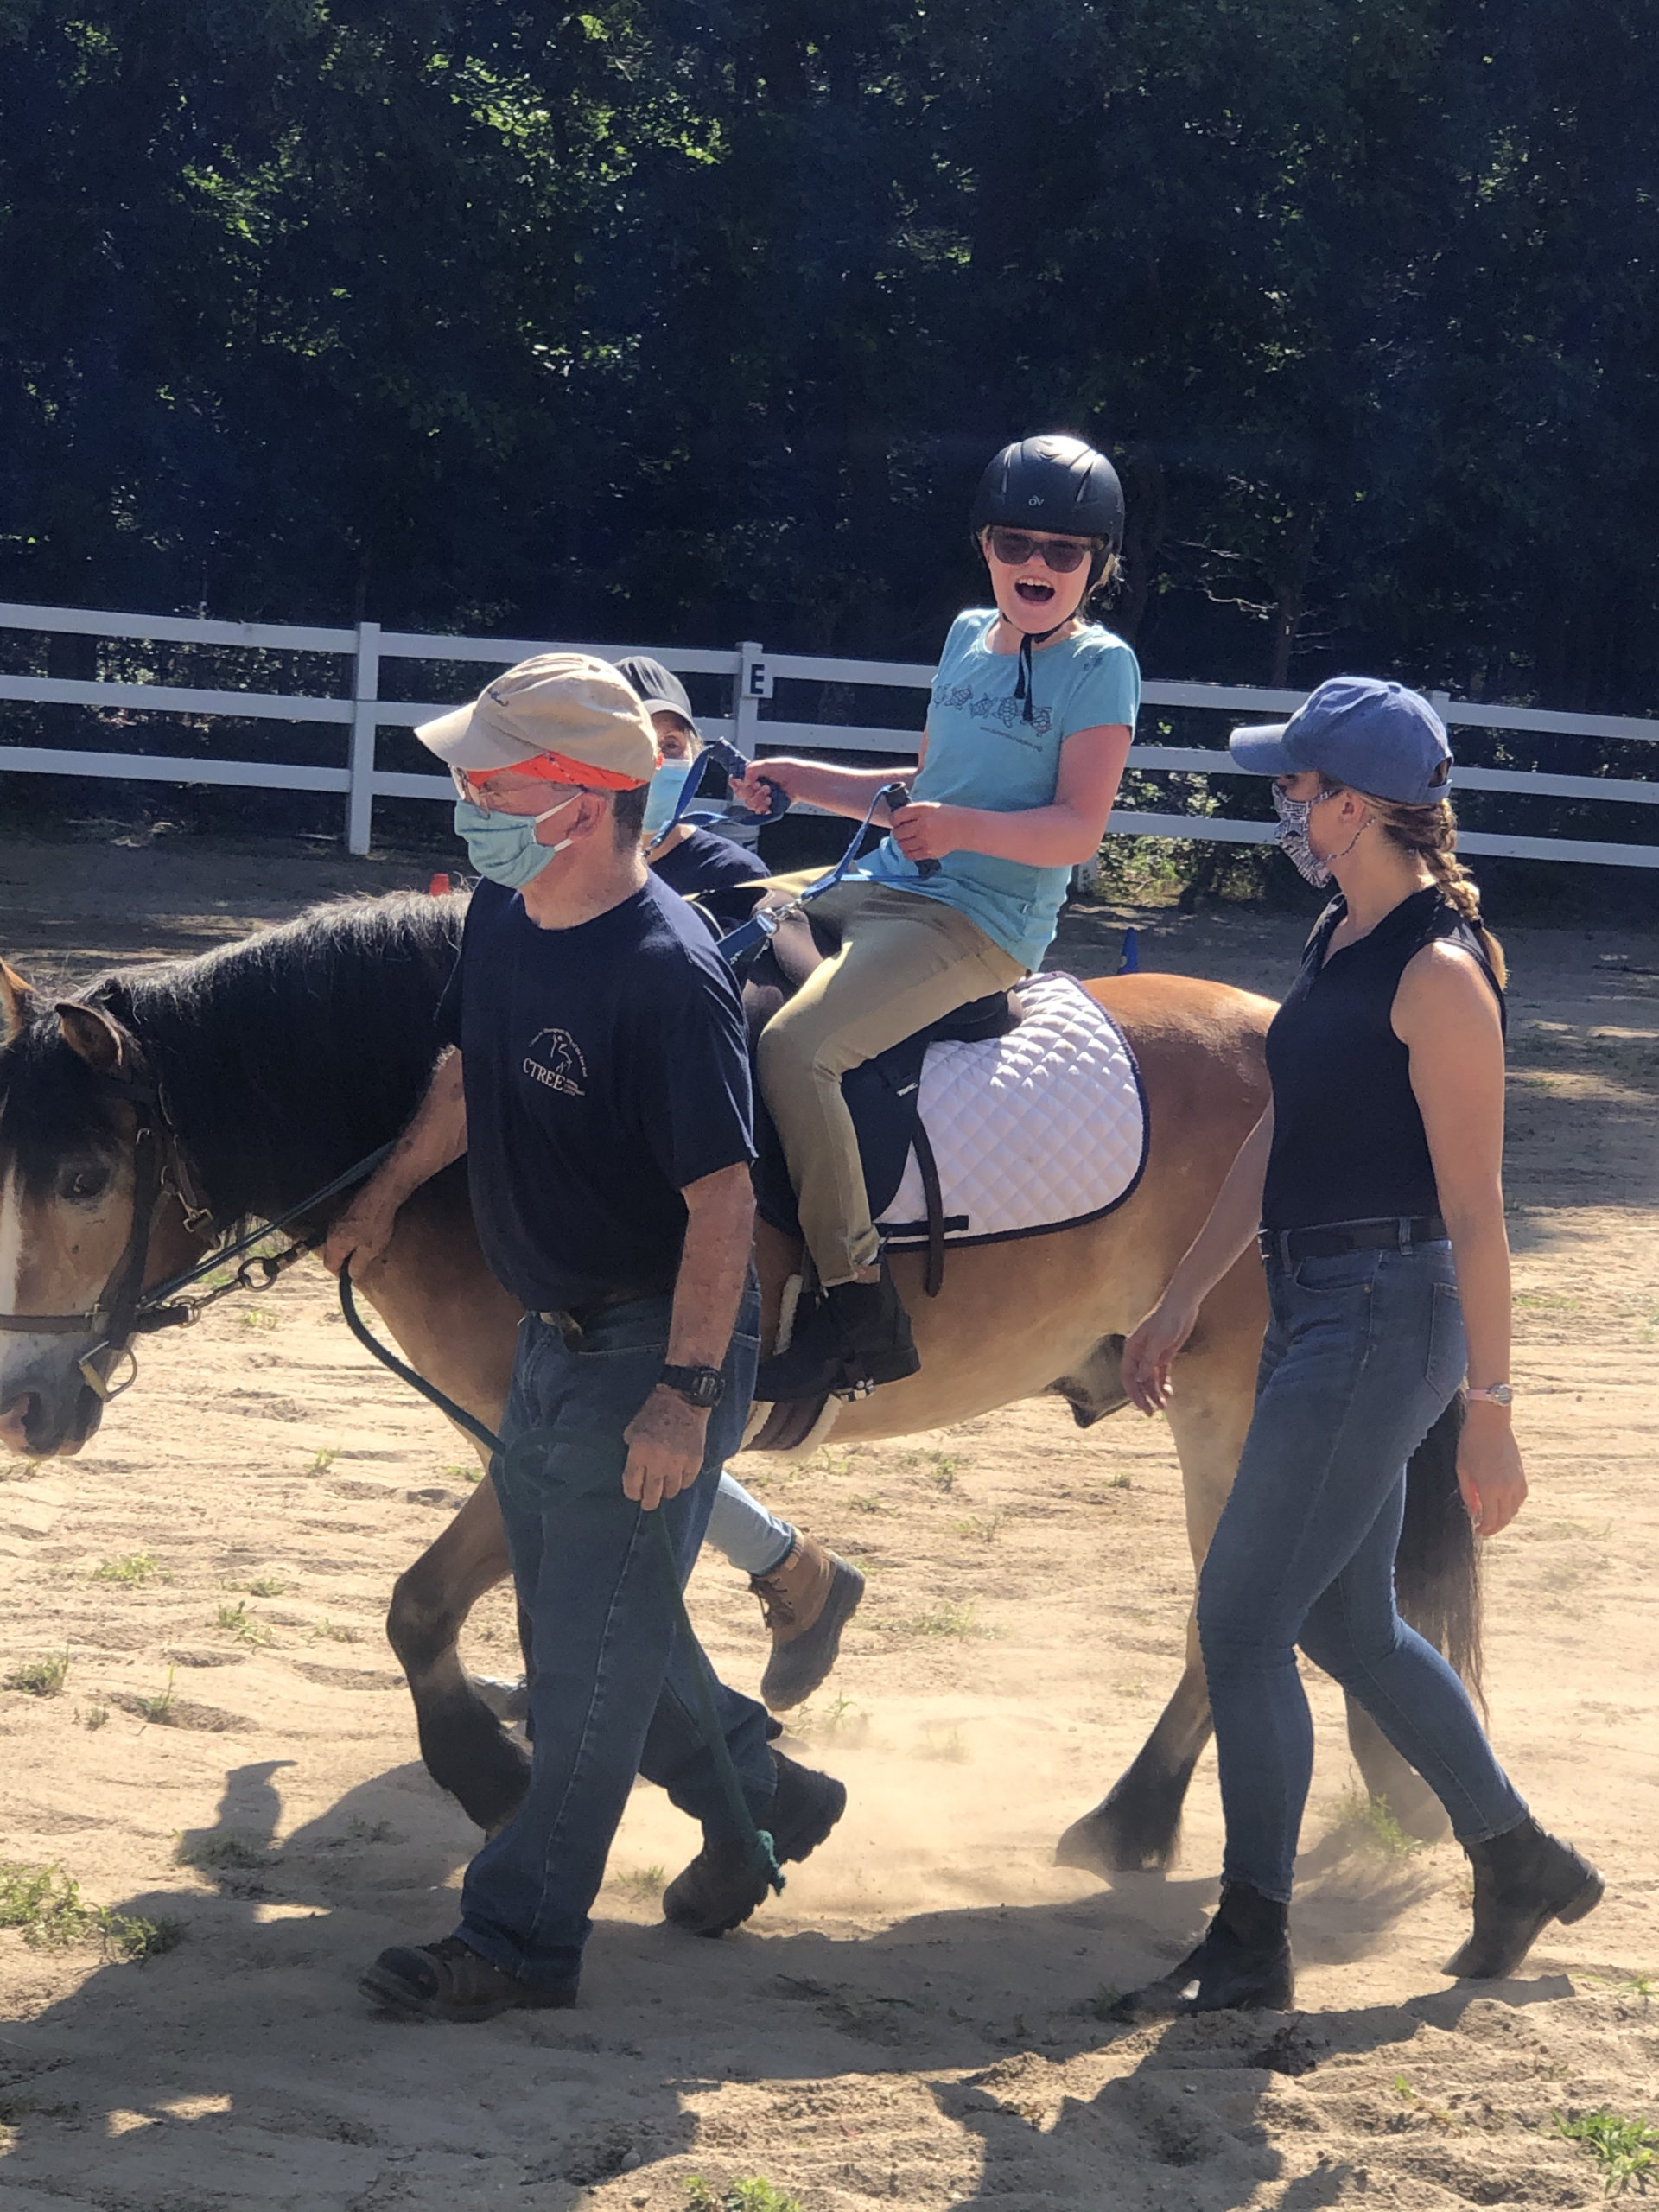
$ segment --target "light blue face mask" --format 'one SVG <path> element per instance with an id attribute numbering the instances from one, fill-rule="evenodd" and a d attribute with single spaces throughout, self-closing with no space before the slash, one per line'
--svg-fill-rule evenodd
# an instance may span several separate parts
<path id="1" fill-rule="evenodd" d="M 536 833 L 540 823 L 574 804 L 583 794 L 580 792 L 532 817 L 491 812 L 464 798 L 456 801 L 454 828 L 466 843 L 470 862 L 481 876 L 512 890 L 521 890 L 571 841 L 569 837 L 550 846 L 537 842 Z"/>
<path id="2" fill-rule="evenodd" d="M 698 764 L 694 760 L 664 760 L 655 772 L 649 787 L 644 819 L 644 832 L 649 839 L 667 827 L 687 783 Z"/>

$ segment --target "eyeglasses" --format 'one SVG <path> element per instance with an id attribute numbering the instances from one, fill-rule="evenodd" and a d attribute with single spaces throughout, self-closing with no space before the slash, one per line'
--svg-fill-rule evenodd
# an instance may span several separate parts
<path id="1" fill-rule="evenodd" d="M 1094 549 L 1089 543 L 1071 539 L 1040 539 L 1013 529 L 993 526 L 988 532 L 988 547 L 994 557 L 1005 565 L 1018 566 L 1039 557 L 1050 570 L 1062 575 L 1074 572 L 1090 556 Z"/>
<path id="2" fill-rule="evenodd" d="M 570 798 L 593 794 L 588 788 L 547 779 L 537 779 L 535 786 L 506 792 L 493 791 L 493 776 L 486 781 L 477 779 L 466 770 L 451 765 L 450 774 L 460 798 L 486 812 L 528 815 L 540 811 L 546 798 L 563 790 Z"/>

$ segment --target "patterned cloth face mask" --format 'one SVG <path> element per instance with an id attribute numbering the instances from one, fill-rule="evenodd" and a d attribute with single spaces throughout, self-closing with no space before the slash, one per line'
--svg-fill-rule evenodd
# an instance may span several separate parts
<path id="1" fill-rule="evenodd" d="M 1311 852 L 1308 836 L 1313 801 L 1289 798 L 1274 783 L 1271 791 L 1279 824 L 1277 841 L 1303 878 L 1316 887 L 1324 887 L 1331 880 L 1330 866 Z"/>
<path id="2" fill-rule="evenodd" d="M 1280 825 L 1277 842 L 1306 880 L 1316 887 L 1324 887 L 1332 880 L 1332 861 L 1346 858 L 1374 817 L 1367 814 L 1361 821 L 1348 845 L 1327 861 L 1313 854 L 1308 837 L 1312 808 L 1324 799 L 1342 795 L 1336 791 L 1324 792 L 1315 800 L 1295 800 L 1286 796 L 1274 783 L 1272 795 Z"/>
<path id="3" fill-rule="evenodd" d="M 532 817 L 488 811 L 464 798 L 457 801 L 454 814 L 454 830 L 466 842 L 469 860 L 480 875 L 509 889 L 522 890 L 571 839 L 544 846 L 536 840 L 538 825 L 575 804 L 584 793 L 579 792 Z"/>

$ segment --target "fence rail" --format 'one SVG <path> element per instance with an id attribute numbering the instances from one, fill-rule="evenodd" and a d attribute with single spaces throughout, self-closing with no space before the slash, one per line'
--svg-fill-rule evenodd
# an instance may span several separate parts
<path id="1" fill-rule="evenodd" d="M 777 720 L 760 712 L 781 683 L 825 683 L 881 690 L 927 690 L 935 672 L 927 665 L 767 652 L 753 640 L 723 650 L 469 638 L 388 631 L 368 620 L 348 628 L 221 620 L 0 602 L 0 630 L 339 658 L 343 689 L 316 694 L 0 673 L 0 699 L 111 713 L 334 725 L 347 733 L 338 766 L 0 742 L 0 770 L 333 794 L 345 798 L 345 840 L 352 853 L 369 852 L 377 798 L 448 800 L 454 794 L 448 777 L 382 768 L 378 760 L 378 730 L 411 728 L 457 702 L 389 700 L 380 696 L 382 664 L 396 660 L 502 666 L 548 650 L 579 650 L 613 661 L 643 652 L 681 675 L 719 677 L 730 687 L 728 713 L 698 717 L 705 728 L 731 739 L 747 756 L 787 749 L 878 754 L 897 761 L 915 758 L 920 733 L 911 728 Z M 1500 733 L 1584 740 L 1592 761 L 1596 743 L 1659 742 L 1659 721 L 1526 709 L 1453 700 L 1437 692 L 1433 701 L 1448 723 Z M 1459 766 L 1459 789 L 1646 806 L 1659 804 L 1659 779 Z M 1475 855 L 1659 868 L 1659 843 L 1464 831 L 1459 844 Z M 1155 680 L 1144 685 L 1145 705 L 1269 719 L 1290 714 L 1306 695 L 1300 691 Z M 1108 833 L 1246 843 L 1271 842 L 1271 823 L 1129 808 L 1114 810 Z M 1224 750 L 1153 744 L 1131 748 L 1129 769 L 1152 774 L 1228 775 Z"/>

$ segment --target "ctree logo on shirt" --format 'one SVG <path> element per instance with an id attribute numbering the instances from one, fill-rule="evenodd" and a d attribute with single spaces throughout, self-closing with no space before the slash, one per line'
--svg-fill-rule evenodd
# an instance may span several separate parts
<path id="1" fill-rule="evenodd" d="M 522 1062 L 523 1072 L 532 1080 L 553 1090 L 577 1097 L 584 1096 L 588 1073 L 581 1051 L 567 1031 L 559 1027 L 550 1027 L 537 1034 Z"/>

